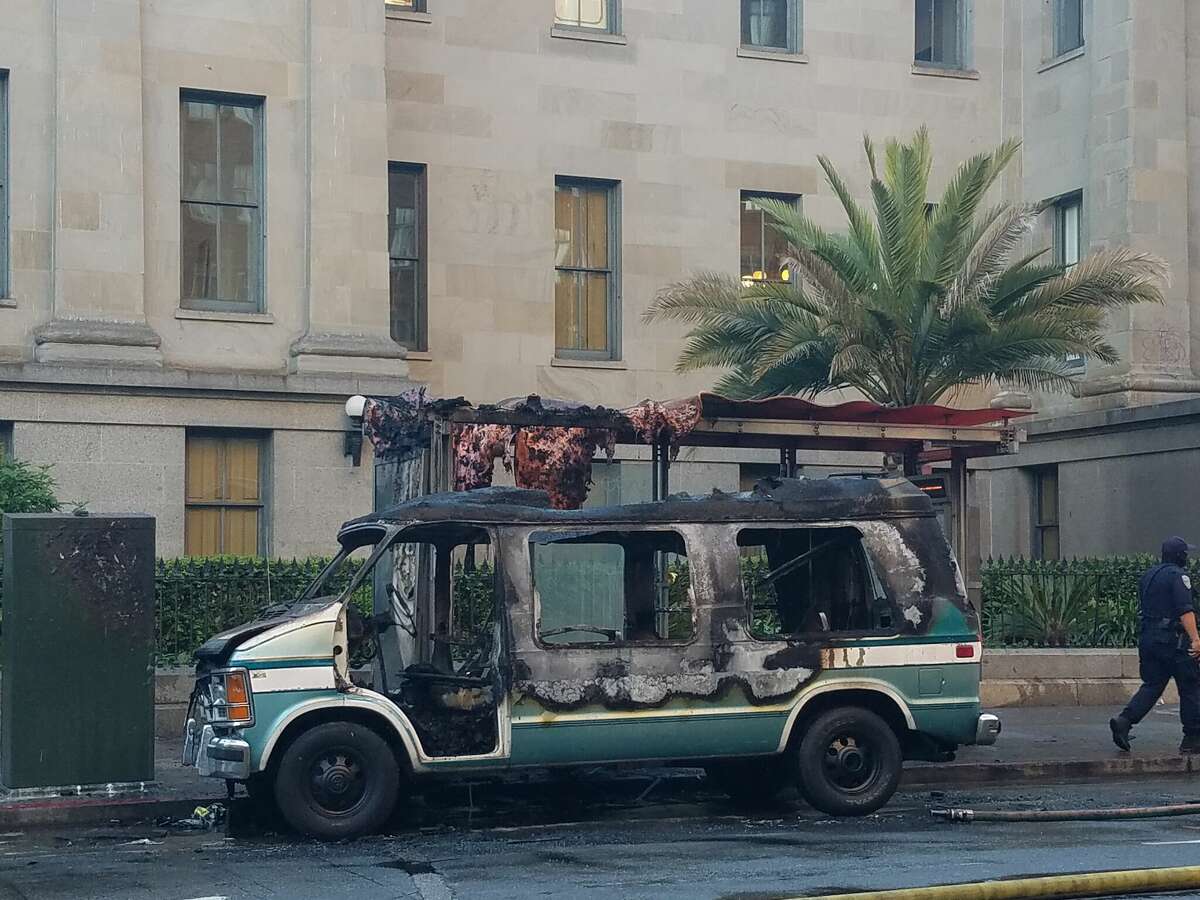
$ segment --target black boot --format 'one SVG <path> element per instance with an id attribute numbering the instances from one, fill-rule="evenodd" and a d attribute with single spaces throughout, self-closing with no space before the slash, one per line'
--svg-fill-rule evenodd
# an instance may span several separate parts
<path id="1" fill-rule="evenodd" d="M 1180 746 L 1180 754 L 1200 754 L 1200 735 L 1185 735 Z"/>
<path id="2" fill-rule="evenodd" d="M 1118 715 L 1110 720 L 1110 727 L 1114 744 L 1123 751 L 1131 751 L 1130 740 L 1131 723 L 1122 716 Z"/>

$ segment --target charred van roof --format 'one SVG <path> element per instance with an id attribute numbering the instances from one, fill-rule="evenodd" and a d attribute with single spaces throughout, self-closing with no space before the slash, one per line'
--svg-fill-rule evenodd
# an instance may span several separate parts
<path id="1" fill-rule="evenodd" d="M 662 501 L 611 507 L 558 510 L 550 507 L 548 495 L 540 491 L 498 487 L 421 496 L 388 509 L 349 521 L 343 527 L 343 532 L 380 524 L 406 524 L 442 522 L 525 524 L 637 524 L 650 523 L 770 521 L 808 522 L 926 517 L 934 514 L 929 498 L 906 479 L 840 478 L 824 479 L 763 479 L 752 492 L 728 493 L 717 491 L 705 496 L 673 495 Z"/>

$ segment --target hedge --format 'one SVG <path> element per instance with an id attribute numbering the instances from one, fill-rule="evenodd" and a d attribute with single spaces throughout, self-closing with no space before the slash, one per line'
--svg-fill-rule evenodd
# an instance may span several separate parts
<path id="1" fill-rule="evenodd" d="M 255 618 L 272 605 L 295 600 L 329 563 L 328 557 L 286 561 L 228 557 L 160 559 L 156 565 L 156 661 L 159 666 L 190 665 L 195 649 L 212 635 Z M 350 582 L 361 563 L 350 559 L 336 577 L 333 586 L 339 592 Z M 371 613 L 372 587 L 369 580 L 356 591 L 353 601 L 367 614 Z"/>
<path id="2" fill-rule="evenodd" d="M 1006 559 L 988 561 L 981 569 L 981 598 L 984 641 L 990 645 L 1014 647 L 1136 647 L 1138 632 L 1138 608 L 1137 585 L 1142 574 L 1159 560 L 1149 555 L 1057 561 Z M 1192 582 L 1200 585 L 1200 562 L 1190 563 Z"/>

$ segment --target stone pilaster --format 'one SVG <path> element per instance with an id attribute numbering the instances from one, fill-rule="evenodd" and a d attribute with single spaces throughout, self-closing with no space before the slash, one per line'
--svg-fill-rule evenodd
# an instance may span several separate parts
<path id="1" fill-rule="evenodd" d="M 307 155 L 309 160 L 307 330 L 291 349 L 293 371 L 357 372 L 402 376 L 407 372 L 404 349 L 390 340 L 387 237 L 387 107 L 385 89 L 385 7 L 379 0 L 307 0 L 306 7 L 309 54 L 307 74 Z"/>
<path id="2" fill-rule="evenodd" d="M 53 0 L 55 81 L 53 193 L 53 315 L 51 321 L 34 332 L 36 358 L 40 361 L 161 365 L 158 336 L 146 323 L 144 289 L 144 225 L 141 0 Z"/>
<path id="3" fill-rule="evenodd" d="M 1080 388 L 1083 395 L 1124 394 L 1143 403 L 1149 396 L 1200 392 L 1200 380 L 1194 375 L 1193 325 L 1190 304 L 1188 195 L 1190 187 L 1188 126 L 1186 0 L 1160 0 L 1154 3 L 1096 3 L 1088 53 L 1092 72 L 1091 113 L 1089 127 L 1090 184 L 1084 200 L 1091 250 L 1122 244 L 1163 256 L 1171 267 L 1172 279 L 1165 306 L 1146 305 L 1112 314 L 1109 335 L 1122 356 L 1119 365 L 1094 371 Z"/>

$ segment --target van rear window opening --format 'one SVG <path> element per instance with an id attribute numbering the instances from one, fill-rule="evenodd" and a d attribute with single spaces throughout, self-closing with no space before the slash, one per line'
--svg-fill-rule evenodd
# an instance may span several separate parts
<path id="1" fill-rule="evenodd" d="M 791 636 L 891 631 L 896 620 L 889 600 L 869 564 L 860 532 L 852 528 L 757 528 L 740 530 L 738 537 L 742 586 L 753 637 L 768 640 Z"/>

